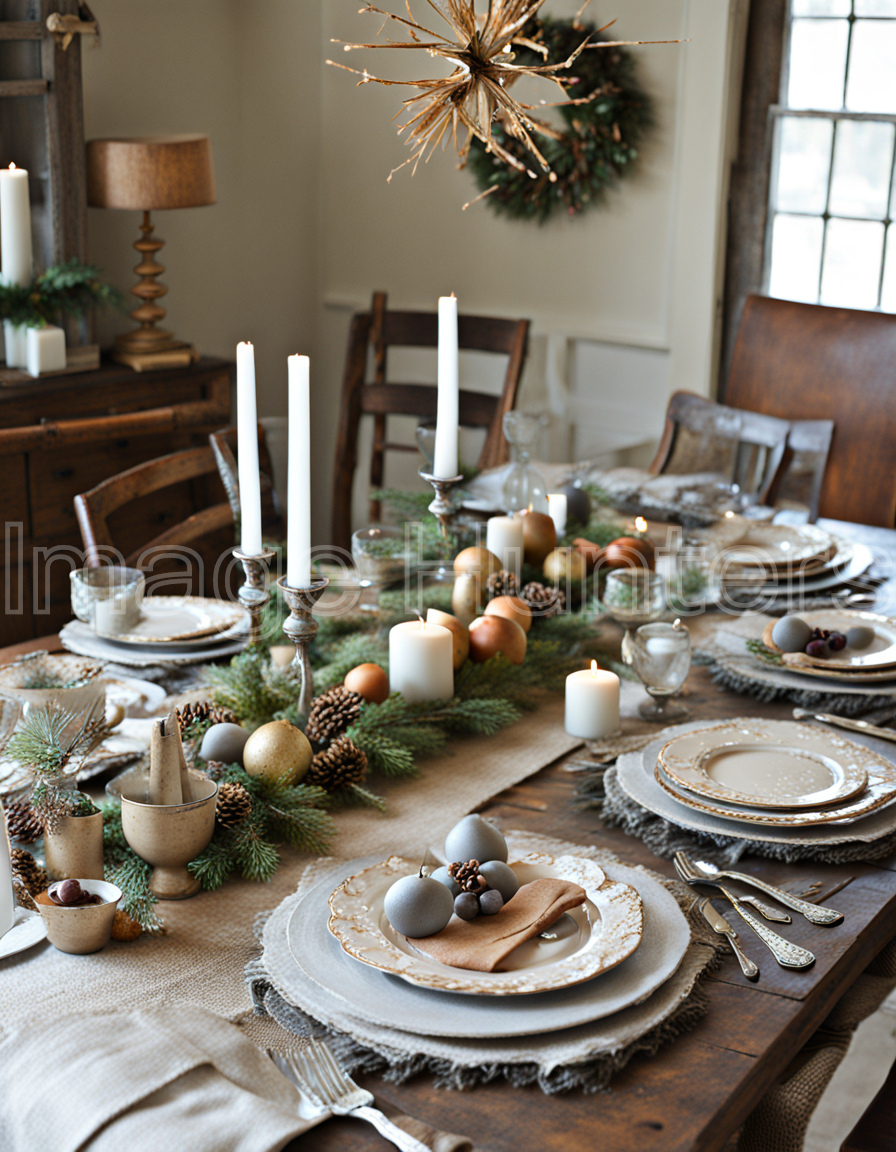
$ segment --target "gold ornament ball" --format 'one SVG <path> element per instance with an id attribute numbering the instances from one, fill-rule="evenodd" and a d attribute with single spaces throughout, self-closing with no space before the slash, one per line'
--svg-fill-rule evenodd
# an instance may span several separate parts
<path id="1" fill-rule="evenodd" d="M 389 677 L 382 667 L 375 663 L 364 663 L 351 670 L 344 678 L 344 687 L 349 691 L 356 692 L 367 701 L 379 704 L 384 702 L 388 698 L 390 691 Z"/>
<path id="2" fill-rule="evenodd" d="M 531 511 L 524 511 L 518 514 L 522 522 L 523 534 L 524 560 L 528 563 L 536 566 L 542 564 L 549 553 L 556 548 L 557 541 L 556 528 L 551 517 L 547 514 Z"/>
<path id="3" fill-rule="evenodd" d="M 483 585 L 477 576 L 469 573 L 464 573 L 456 578 L 452 593 L 451 604 L 454 615 L 463 625 L 468 626 L 476 616 L 481 604 Z"/>
<path id="4" fill-rule="evenodd" d="M 459 553 L 455 558 L 453 567 L 455 578 L 465 574 L 470 574 L 478 577 L 484 585 L 489 575 L 501 570 L 502 564 L 499 558 L 483 546 L 470 546 Z"/>
<path id="5" fill-rule="evenodd" d="M 428 608 L 425 622 L 445 627 L 452 633 L 453 645 L 453 667 L 456 672 L 461 667 L 468 657 L 470 644 L 469 637 L 469 630 L 467 624 L 455 616 L 437 609 Z"/>
<path id="6" fill-rule="evenodd" d="M 276 720 L 261 726 L 250 737 L 245 746 L 243 757 L 244 768 L 251 777 L 263 777 L 273 781 L 284 778 L 290 786 L 300 781 L 306 774 L 313 758 L 313 751 L 310 743 L 301 730 L 285 720 Z"/>
<path id="7" fill-rule="evenodd" d="M 555 549 L 549 553 L 544 562 L 543 571 L 548 581 L 555 586 L 561 586 L 567 583 L 580 584 L 587 578 L 587 562 L 585 557 L 578 549 L 564 547 Z"/>
<path id="8" fill-rule="evenodd" d="M 516 622 L 527 634 L 530 630 L 532 621 L 532 610 L 520 597 L 504 595 L 494 598 L 487 605 L 485 609 L 485 615 L 496 615 L 505 617 Z"/>

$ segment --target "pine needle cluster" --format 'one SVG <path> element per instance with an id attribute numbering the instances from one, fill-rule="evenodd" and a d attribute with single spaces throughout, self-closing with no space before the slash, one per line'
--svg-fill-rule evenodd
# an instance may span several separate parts
<path id="1" fill-rule="evenodd" d="M 54 703 L 31 709 L 7 744 L 7 755 L 23 764 L 41 781 L 57 781 L 65 774 L 73 774 L 75 768 L 108 737 L 111 731 L 105 722 L 103 707 L 99 704 L 84 715 L 78 724 L 79 715 Z"/>
<path id="2" fill-rule="evenodd" d="M 122 306 L 123 298 L 119 291 L 101 280 L 99 268 L 73 260 L 49 267 L 28 285 L 0 284 L 0 318 L 17 326 L 24 325 L 39 327 L 58 322 L 66 317 L 80 317 L 92 307 Z"/>
<path id="3" fill-rule="evenodd" d="M 236 656 L 229 664 L 211 665 L 206 668 L 206 682 L 211 690 L 211 697 L 214 703 L 227 708 L 239 716 L 244 726 L 253 728 L 269 721 L 294 704 L 298 691 L 298 684 L 290 667 L 282 668 L 276 666 L 270 661 L 266 648 L 255 644 Z"/>
<path id="4" fill-rule="evenodd" d="M 144 932 L 156 935 L 164 934 L 166 929 L 156 910 L 157 899 L 148 887 L 153 867 L 141 859 L 128 845 L 123 832 L 120 805 L 113 803 L 103 804 L 104 879 L 120 888 L 123 894 L 120 909 L 140 924 Z"/>

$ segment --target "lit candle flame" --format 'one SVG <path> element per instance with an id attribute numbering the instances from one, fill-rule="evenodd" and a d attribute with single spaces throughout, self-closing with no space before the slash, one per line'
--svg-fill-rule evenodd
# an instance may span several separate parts
<path id="1" fill-rule="evenodd" d="M 730 510 L 729 510 L 725 512 L 725 518 L 729 518 L 729 519 L 734 517 L 734 512 Z"/>
<path id="2" fill-rule="evenodd" d="M 592 676 L 596 678 L 598 670 L 598 665 L 596 660 L 592 659 L 591 664 L 591 672 Z"/>
<path id="3" fill-rule="evenodd" d="M 636 518 L 635 523 L 636 530 L 640 533 L 646 532 L 647 528 L 647 520 L 640 516 Z"/>
<path id="4" fill-rule="evenodd" d="M 673 628 L 678 629 L 682 628 L 681 627 L 681 622 L 680 618 L 676 618 L 675 622 L 674 620 Z"/>
<path id="5" fill-rule="evenodd" d="M 9 168 L 10 172 L 11 171 L 16 169 L 16 165 L 14 163 L 10 163 Z"/>

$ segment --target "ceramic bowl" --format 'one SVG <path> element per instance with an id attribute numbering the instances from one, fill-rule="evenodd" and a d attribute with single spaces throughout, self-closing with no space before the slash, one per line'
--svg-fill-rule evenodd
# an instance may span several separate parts
<path id="1" fill-rule="evenodd" d="M 99 951 L 110 941 L 114 916 L 123 893 L 118 887 L 106 881 L 85 879 L 78 881 L 84 891 L 101 897 L 104 903 L 71 907 L 36 901 L 37 908 L 46 925 L 48 939 L 60 951 L 72 954 L 86 954 Z"/>

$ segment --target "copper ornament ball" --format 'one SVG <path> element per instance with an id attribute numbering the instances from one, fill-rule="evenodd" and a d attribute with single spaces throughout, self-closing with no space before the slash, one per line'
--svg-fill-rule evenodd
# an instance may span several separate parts
<path id="1" fill-rule="evenodd" d="M 515 621 L 527 634 L 530 630 L 532 621 L 532 612 L 530 607 L 518 596 L 505 595 L 494 598 L 487 605 L 485 609 L 485 616 L 496 615 Z"/>
<path id="2" fill-rule="evenodd" d="M 653 543 L 646 537 L 636 537 L 624 536 L 618 538 L 607 545 L 602 566 L 608 569 L 627 568 L 653 570 L 655 563 L 655 549 Z"/>
<path id="3" fill-rule="evenodd" d="M 389 677 L 382 667 L 375 663 L 365 663 L 357 666 L 347 673 L 344 679 L 344 687 L 349 691 L 357 693 L 363 697 L 366 701 L 379 704 L 387 700 L 390 693 Z"/>
<path id="4" fill-rule="evenodd" d="M 557 543 L 556 528 L 553 519 L 548 514 L 532 511 L 524 511 L 519 514 L 522 523 L 523 533 L 524 561 L 534 565 L 542 565 L 545 559 L 555 548 Z"/>
<path id="5" fill-rule="evenodd" d="M 484 662 L 500 652 L 513 664 L 522 664 L 525 658 L 527 645 L 527 636 L 522 627 L 515 621 L 499 615 L 485 615 L 475 620 L 470 626 L 470 659 L 477 663 Z"/>

